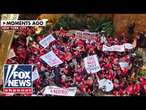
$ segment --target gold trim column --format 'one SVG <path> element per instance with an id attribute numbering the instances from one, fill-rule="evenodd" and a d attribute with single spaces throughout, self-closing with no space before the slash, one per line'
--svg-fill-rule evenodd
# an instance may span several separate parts
<path id="1" fill-rule="evenodd" d="M 12 30 L 5 30 L 7 31 L 3 30 L 2 33 L 1 37 L 0 38 L 0 81 L 2 81 L 2 72 L 3 66 L 5 63 L 7 59 L 8 54 L 11 47 L 11 45 L 13 38 L 14 31 Z M 17 20 L 19 16 L 19 14 L 2 14 L 1 16 L 1 20 Z"/>

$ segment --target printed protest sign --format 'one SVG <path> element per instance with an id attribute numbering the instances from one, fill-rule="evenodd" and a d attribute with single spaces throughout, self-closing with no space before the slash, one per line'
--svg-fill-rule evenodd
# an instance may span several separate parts
<path id="1" fill-rule="evenodd" d="M 96 55 L 91 55 L 93 56 L 89 56 L 85 58 L 84 57 L 84 62 L 85 68 L 87 71 L 87 73 L 95 73 L 101 70 L 101 67 L 100 67 L 98 59 Z"/>
<path id="2" fill-rule="evenodd" d="M 61 88 L 56 86 L 47 86 L 44 91 L 44 94 L 47 94 L 59 96 L 75 96 L 77 89 L 77 87 Z"/>
<path id="3" fill-rule="evenodd" d="M 47 36 L 38 43 L 45 48 L 48 47 L 51 42 L 55 40 L 55 39 L 52 34 L 51 34 Z"/>
<path id="4" fill-rule="evenodd" d="M 63 63 L 61 59 L 57 56 L 56 55 L 53 51 L 52 51 L 48 52 L 48 53 L 41 56 L 40 58 L 50 66 L 52 67 Z"/>
<path id="5" fill-rule="evenodd" d="M 99 89 L 103 89 L 101 90 L 105 92 L 111 92 L 109 91 L 113 90 L 113 84 L 111 80 L 105 79 L 103 79 L 99 81 Z"/>
<path id="6" fill-rule="evenodd" d="M 8 59 L 15 57 L 16 55 L 13 49 L 11 49 L 8 56 Z"/>
<path id="7" fill-rule="evenodd" d="M 34 81 L 39 78 L 39 74 L 37 68 L 32 72 L 32 81 Z"/>

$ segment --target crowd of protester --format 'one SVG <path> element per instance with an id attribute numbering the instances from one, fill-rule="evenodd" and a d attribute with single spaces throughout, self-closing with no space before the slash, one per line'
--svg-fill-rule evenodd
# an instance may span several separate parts
<path id="1" fill-rule="evenodd" d="M 46 86 L 53 85 L 64 88 L 73 87 L 77 87 L 76 96 L 86 96 L 84 95 L 98 96 L 100 91 L 99 89 L 98 78 L 101 79 L 105 78 L 111 80 L 113 83 L 114 87 L 112 91 L 107 93 L 102 91 L 102 95 L 125 96 L 132 96 L 136 95 L 137 96 L 146 94 L 146 79 L 143 75 L 135 80 L 133 74 L 134 73 L 138 73 L 142 65 L 142 61 L 136 59 L 135 48 L 129 50 L 127 49 L 123 52 L 108 52 L 102 50 L 103 45 L 111 46 L 114 45 L 121 45 L 124 43 L 128 43 L 128 37 L 122 34 L 120 37 L 111 37 L 105 32 L 99 31 L 96 35 L 89 38 L 85 39 L 78 37 L 74 34 L 67 35 L 66 31 L 62 29 L 58 31 L 54 31 L 46 34 L 52 34 L 56 40 L 51 43 L 47 48 L 43 48 L 38 42 L 43 39 L 46 35 L 40 35 L 35 33 L 35 28 L 29 28 L 16 32 L 11 48 L 13 48 L 16 54 L 16 57 L 7 60 L 7 64 L 32 64 L 36 66 L 38 70 L 40 77 L 33 82 L 33 94 L 43 95 L 43 90 Z M 85 68 L 83 59 L 88 56 L 97 54 L 99 62 L 101 69 L 102 70 L 98 72 L 93 74 L 88 74 Z M 52 67 L 51 67 L 39 58 L 51 50 L 65 63 Z M 128 62 L 129 66 L 130 67 L 122 69 L 119 64 L 120 61 Z"/>

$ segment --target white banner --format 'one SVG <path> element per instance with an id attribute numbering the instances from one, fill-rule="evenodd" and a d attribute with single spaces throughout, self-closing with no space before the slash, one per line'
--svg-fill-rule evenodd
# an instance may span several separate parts
<path id="1" fill-rule="evenodd" d="M 129 43 L 125 43 L 123 44 L 126 49 L 133 49 L 135 47 L 131 44 Z"/>
<path id="2" fill-rule="evenodd" d="M 10 49 L 9 56 L 8 54 L 8 59 L 15 57 L 16 55 L 13 49 Z"/>
<path id="3" fill-rule="evenodd" d="M 122 52 L 126 50 L 124 49 L 133 49 L 134 48 L 132 44 L 128 43 L 124 43 L 123 45 L 114 45 L 109 47 L 105 45 L 103 45 L 103 49 L 101 50 L 106 51 L 113 51 Z"/>
<path id="4" fill-rule="evenodd" d="M 112 47 L 113 51 L 124 52 L 125 50 L 124 46 L 122 45 L 115 45 L 113 46 Z"/>
<path id="5" fill-rule="evenodd" d="M 106 51 L 111 51 L 124 52 L 125 50 L 124 45 L 114 45 L 109 47 L 105 45 L 103 45 L 103 49 L 101 50 Z"/>
<path id="6" fill-rule="evenodd" d="M 32 72 L 32 81 L 34 81 L 39 78 L 39 74 L 37 68 Z"/>
<path id="7" fill-rule="evenodd" d="M 82 37 L 82 31 L 75 31 L 76 38 L 77 37 Z"/>
<path id="8" fill-rule="evenodd" d="M 101 67 L 100 67 L 98 59 L 96 55 L 91 55 L 93 56 L 89 56 L 85 58 L 84 59 L 85 68 L 87 71 L 87 73 L 95 73 L 101 70 Z"/>
<path id="9" fill-rule="evenodd" d="M 102 51 L 111 51 L 112 48 L 105 45 L 103 45 Z"/>
<path id="10" fill-rule="evenodd" d="M 90 32 L 82 32 L 82 37 L 85 38 L 89 38 L 90 36 Z"/>
<path id="11" fill-rule="evenodd" d="M 98 33 L 94 32 L 82 31 L 75 31 L 75 33 L 76 37 L 86 39 L 91 39 Z"/>
<path id="12" fill-rule="evenodd" d="M 75 96 L 77 89 L 77 87 L 76 87 L 62 88 L 54 86 L 47 86 L 44 91 L 44 94 L 47 94 L 61 96 Z"/>
<path id="13" fill-rule="evenodd" d="M 95 32 L 90 32 L 90 36 L 96 36 L 98 34 Z"/>
<path id="14" fill-rule="evenodd" d="M 48 52 L 48 53 L 41 56 L 40 58 L 44 61 L 50 66 L 52 67 L 63 63 L 61 59 L 58 58 L 60 57 L 57 57 L 55 53 L 52 51 Z"/>
<path id="15" fill-rule="evenodd" d="M 45 48 L 49 46 L 50 43 L 55 40 L 55 39 L 52 34 L 50 34 L 47 36 L 38 43 Z"/>

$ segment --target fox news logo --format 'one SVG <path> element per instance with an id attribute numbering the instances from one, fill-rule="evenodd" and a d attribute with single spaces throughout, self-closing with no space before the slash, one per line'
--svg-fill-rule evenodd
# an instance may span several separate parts
<path id="1" fill-rule="evenodd" d="M 7 65 L 9 64 L 5 65 L 4 66 L 4 74 L 3 76 L 4 80 L 3 84 L 4 82 L 4 92 L 11 92 L 15 93 L 13 92 L 26 93 L 31 93 L 32 91 L 32 65 L 23 64 L 17 65 L 19 64 L 11 65 Z"/>

